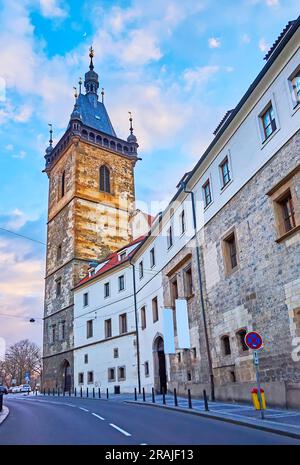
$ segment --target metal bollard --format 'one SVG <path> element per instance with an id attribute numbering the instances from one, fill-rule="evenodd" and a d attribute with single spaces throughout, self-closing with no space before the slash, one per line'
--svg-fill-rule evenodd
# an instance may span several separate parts
<path id="1" fill-rule="evenodd" d="M 100 400 L 101 396 L 101 391 L 99 387 L 98 389 L 98 397 Z"/>
<path id="2" fill-rule="evenodd" d="M 109 391 L 107 387 L 106 394 L 107 399 L 109 399 Z"/>
<path id="3" fill-rule="evenodd" d="M 134 400 L 137 401 L 137 390 L 138 389 L 134 388 Z"/>
<path id="4" fill-rule="evenodd" d="M 82 397 L 82 386 L 80 389 L 80 397 Z"/>
<path id="5" fill-rule="evenodd" d="M 163 404 L 166 405 L 165 390 L 164 386 L 162 389 L 163 400 Z"/>
<path id="6" fill-rule="evenodd" d="M 74 396 L 77 397 L 77 389 L 75 386 L 74 391 Z"/>
<path id="7" fill-rule="evenodd" d="M 192 405 L 191 392 L 189 388 L 188 391 L 188 406 L 191 410 L 192 409 Z"/>
<path id="8" fill-rule="evenodd" d="M 63 396 L 65 396 L 65 388 L 63 388 Z"/>
<path id="9" fill-rule="evenodd" d="M 45 395 L 45 387 L 43 391 L 44 397 Z"/>
<path id="10" fill-rule="evenodd" d="M 52 394 L 54 397 L 55 395 L 55 389 L 53 387 Z"/>
<path id="11" fill-rule="evenodd" d="M 174 404 L 177 408 L 178 404 L 177 395 L 176 388 L 174 388 Z"/>
<path id="12" fill-rule="evenodd" d="M 0 393 L 0 412 L 2 412 L 3 404 L 3 393 Z"/>
<path id="13" fill-rule="evenodd" d="M 93 386 L 93 398 L 95 398 L 95 388 Z"/>
<path id="14" fill-rule="evenodd" d="M 69 397 L 71 397 L 71 387 L 69 390 Z"/>
<path id="15" fill-rule="evenodd" d="M 203 395 L 204 403 L 205 411 L 209 411 L 208 402 L 206 390 L 203 390 Z"/>
<path id="16" fill-rule="evenodd" d="M 50 396 L 50 388 L 48 388 L 48 396 Z"/>
<path id="17" fill-rule="evenodd" d="M 37 396 L 37 392 L 38 392 L 36 388 L 35 393 L 36 397 Z"/>
<path id="18" fill-rule="evenodd" d="M 143 386 L 142 390 L 143 398 L 143 402 L 145 402 L 146 401 L 145 396 L 145 389 Z"/>
<path id="19" fill-rule="evenodd" d="M 152 389 L 152 403 L 155 403 L 155 392 L 153 386 Z"/>
<path id="20" fill-rule="evenodd" d="M 86 391 L 86 396 L 88 399 L 89 395 L 89 391 L 87 386 Z"/>
<path id="21" fill-rule="evenodd" d="M 57 394 L 58 392 L 58 398 L 60 395 L 60 389 L 58 388 Z"/>

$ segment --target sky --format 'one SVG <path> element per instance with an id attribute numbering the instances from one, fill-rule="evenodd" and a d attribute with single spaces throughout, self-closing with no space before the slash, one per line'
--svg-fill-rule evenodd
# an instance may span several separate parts
<path id="1" fill-rule="evenodd" d="M 138 202 L 166 202 L 173 196 L 178 182 L 184 173 L 193 167 L 213 137 L 213 132 L 228 109 L 234 108 L 264 64 L 263 57 L 289 20 L 299 16 L 300 2 L 293 0 L 172 0 L 130 0 L 126 1 L 90 0 L 0 0 L 0 227 L 15 233 L 11 234 L 0 229 L 0 335 L 8 345 L 26 337 L 41 345 L 45 264 L 45 249 L 48 185 L 47 176 L 43 173 L 45 148 L 48 144 L 48 122 L 53 124 L 55 142 L 60 138 L 67 126 L 74 102 L 73 88 L 88 69 L 88 49 L 92 43 L 95 50 L 94 64 L 105 92 L 105 104 L 118 137 L 127 138 L 129 132 L 128 111 L 132 111 L 135 131 L 139 144 L 139 154 L 142 159 L 136 167 L 136 196 Z M 28 236 L 32 241 L 16 235 Z M 34 318 L 36 323 L 30 323 L 29 318 Z"/>

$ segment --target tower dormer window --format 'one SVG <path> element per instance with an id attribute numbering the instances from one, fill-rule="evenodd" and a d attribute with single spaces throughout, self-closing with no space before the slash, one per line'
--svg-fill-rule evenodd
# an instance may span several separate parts
<path id="1" fill-rule="evenodd" d="M 111 192 L 110 187 L 110 172 L 106 165 L 102 165 L 100 168 L 100 191 L 109 193 Z"/>

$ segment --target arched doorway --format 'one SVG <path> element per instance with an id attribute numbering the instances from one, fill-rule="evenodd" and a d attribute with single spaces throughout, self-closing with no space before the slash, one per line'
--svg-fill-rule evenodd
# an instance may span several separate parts
<path id="1" fill-rule="evenodd" d="M 71 367 L 69 362 L 67 361 L 69 360 L 64 360 L 63 365 L 63 385 L 64 391 L 69 391 L 71 388 L 71 380 L 72 382 L 71 375 Z"/>
<path id="2" fill-rule="evenodd" d="M 166 364 L 164 349 L 164 342 L 162 336 L 158 335 L 154 340 L 153 346 L 154 366 L 154 383 L 156 392 L 163 393 L 163 388 L 166 393 L 167 387 Z"/>

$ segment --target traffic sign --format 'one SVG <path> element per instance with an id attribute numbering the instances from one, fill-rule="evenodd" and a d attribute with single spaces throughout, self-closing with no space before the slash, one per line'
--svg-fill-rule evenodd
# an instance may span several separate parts
<path id="1" fill-rule="evenodd" d="M 249 348 L 253 350 L 257 350 L 261 348 L 263 344 L 263 341 L 261 336 L 258 332 L 252 331 L 253 332 L 248 332 L 245 337 L 245 343 Z"/>

